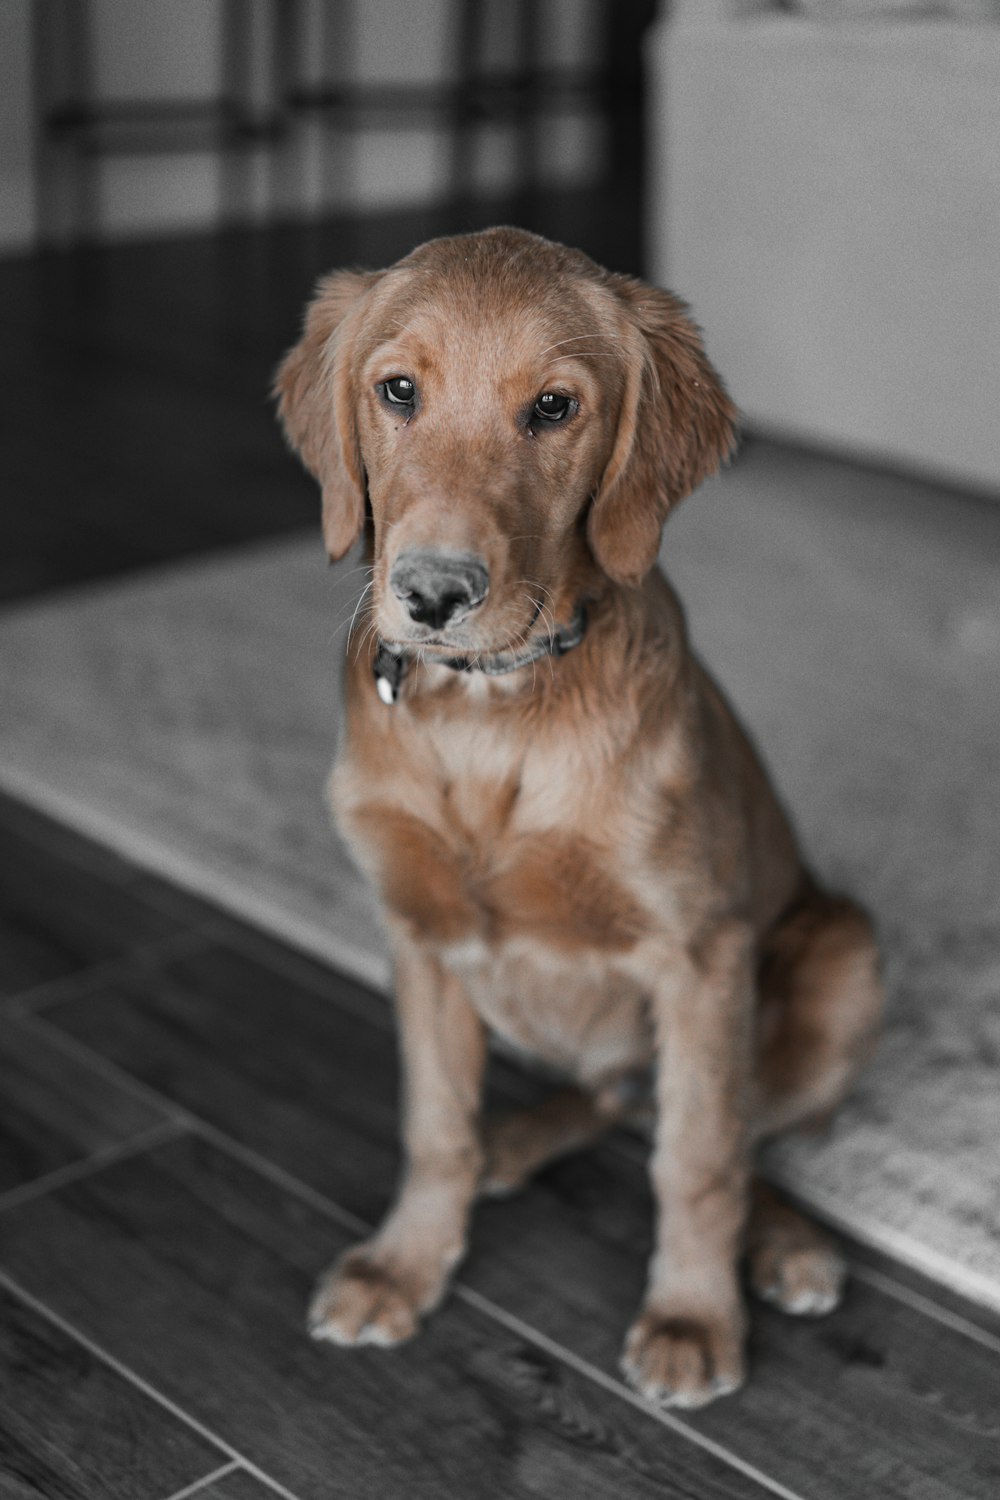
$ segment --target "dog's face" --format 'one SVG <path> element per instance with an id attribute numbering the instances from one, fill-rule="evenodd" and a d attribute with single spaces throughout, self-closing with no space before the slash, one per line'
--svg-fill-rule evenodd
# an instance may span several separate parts
<path id="1" fill-rule="evenodd" d="M 429 243 L 384 273 L 337 272 L 320 284 L 302 339 L 278 371 L 279 408 L 290 438 L 324 489 L 324 534 L 331 557 L 341 557 L 362 530 L 367 502 L 374 522 L 373 608 L 377 631 L 388 642 L 464 654 L 497 652 L 523 644 L 538 619 L 567 618 L 586 570 L 596 564 L 619 581 L 637 582 L 653 563 L 666 510 L 716 467 L 732 445 L 732 409 L 680 304 L 669 295 L 602 271 L 583 256 L 518 230 L 503 229 Z"/>

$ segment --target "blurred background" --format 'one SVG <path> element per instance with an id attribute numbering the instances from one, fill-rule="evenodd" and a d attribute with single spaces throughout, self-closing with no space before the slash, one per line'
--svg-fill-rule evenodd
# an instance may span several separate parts
<path id="1" fill-rule="evenodd" d="M 1000 263 L 1000 0 L 501 0 L 8 0 L 0 9 L 0 297 L 4 462 L 22 503 L 4 506 L 0 598 L 296 525 L 315 512 L 308 482 L 285 461 L 264 404 L 271 368 L 292 339 L 313 278 L 337 263 L 386 264 L 426 237 L 509 220 L 578 245 L 606 264 L 670 285 L 690 301 L 751 430 L 994 495 L 1000 485 L 1000 425 L 996 420 Z"/>
<path id="2" fill-rule="evenodd" d="M 1000 419 L 1000 0 L 0 0 L 0 1411 L 0 1493 L 88 1500 L 363 1496 L 800 1495 L 815 1500 L 995 1500 L 1000 1491 L 1000 1260 L 997 1081 L 1000 1056 Z M 747 423 L 742 454 L 666 527 L 664 555 L 699 646 L 764 748 L 822 879 L 861 896 L 878 916 L 891 998 L 884 1043 L 827 1141 L 800 1142 L 764 1163 L 772 1179 L 845 1234 L 853 1278 L 845 1307 L 825 1322 L 754 1308 L 749 1388 L 689 1425 L 646 1414 L 617 1382 L 618 1348 L 641 1288 L 652 1216 L 637 1142 L 566 1162 L 514 1203 L 482 1208 L 465 1277 L 478 1301 L 451 1300 L 439 1325 L 389 1366 L 302 1337 L 308 1287 L 334 1249 L 380 1215 L 396 1177 L 396 1079 L 386 951 L 372 900 L 328 829 L 321 792 L 337 731 L 337 670 L 363 570 L 325 568 L 316 487 L 282 442 L 268 389 L 318 275 L 341 264 L 387 265 L 425 238 L 507 221 L 577 245 L 608 266 L 669 286 L 689 302 Z M 538 1083 L 512 1068 L 495 1075 L 497 1103 L 532 1099 Z"/>
<path id="3" fill-rule="evenodd" d="M 133 0 L 39 0 L 7 10 L 8 65 L 19 72 L 6 96 L 12 108 L 10 146 L 23 152 L 4 233 L 10 244 L 52 244 L 198 229 L 445 207 L 458 223 L 471 202 L 504 201 L 528 217 L 541 212 L 540 196 L 568 187 L 619 187 L 617 208 L 635 220 L 641 173 L 641 38 L 655 11 L 653 0 L 614 6 L 603 0 L 512 0 L 492 6 L 468 0 Z"/>
<path id="4" fill-rule="evenodd" d="M 0 8 L 0 380 L 4 393 L 0 432 L 11 505 L 4 505 L 0 551 L 0 597 L 9 599 L 302 525 L 318 516 L 314 487 L 285 452 L 267 401 L 272 370 L 296 334 L 314 279 L 337 264 L 387 265 L 427 237 L 511 220 L 575 243 L 620 269 L 641 270 L 644 153 L 642 43 L 657 10 L 653 1 L 553 0 L 487 5 L 476 0 L 13 0 Z"/>

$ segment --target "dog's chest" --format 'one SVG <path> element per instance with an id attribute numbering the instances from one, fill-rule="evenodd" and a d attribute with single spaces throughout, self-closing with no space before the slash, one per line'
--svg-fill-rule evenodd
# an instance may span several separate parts
<path id="1" fill-rule="evenodd" d="M 644 995 L 625 970 L 623 959 L 647 930 L 648 918 L 621 876 L 610 851 L 590 835 L 583 820 L 569 816 L 574 799 L 565 797 L 562 820 L 553 821 L 534 800 L 531 784 L 498 783 L 467 776 L 440 789 L 437 805 L 397 837 L 389 831 L 391 873 L 383 883 L 384 898 L 423 943 L 432 942 L 444 964 L 458 974 L 486 1023 L 518 1047 L 588 1080 L 613 1076 L 645 1062 L 652 1046 Z"/>
<path id="2" fill-rule="evenodd" d="M 340 823 L 377 879 L 385 904 L 421 940 L 447 946 L 474 941 L 493 947 L 527 939 L 563 954 L 628 952 L 647 929 L 647 915 L 628 881 L 628 865 L 608 802 L 608 778 L 589 766 L 573 744 L 514 745 L 494 729 L 463 733 L 460 727 L 447 734 L 413 734 L 377 767 L 352 760 L 333 777 L 334 804 Z"/>
<path id="3" fill-rule="evenodd" d="M 520 773 L 496 778 L 469 772 L 441 781 L 393 852 L 390 903 L 407 907 L 422 936 L 447 944 L 474 939 L 492 946 L 526 938 L 566 954 L 588 950 L 623 951 L 631 948 L 646 928 L 644 914 L 617 867 L 613 851 L 592 835 L 585 805 L 559 771 L 550 776 Z"/>
<path id="4" fill-rule="evenodd" d="M 651 917 L 636 888 L 637 853 L 631 852 L 619 785 L 571 739 L 516 748 L 494 732 L 430 740 L 419 735 L 389 746 L 391 755 L 349 758 L 338 767 L 331 787 L 338 821 L 376 882 L 393 920 L 461 977 L 474 1004 L 493 1029 L 523 1049 L 588 1078 L 606 1077 L 643 1063 L 652 1047 L 644 995 L 628 973 L 628 956 L 650 929 Z"/>

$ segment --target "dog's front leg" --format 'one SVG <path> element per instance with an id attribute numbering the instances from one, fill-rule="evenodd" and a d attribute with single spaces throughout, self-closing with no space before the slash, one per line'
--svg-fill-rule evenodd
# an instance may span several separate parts
<path id="1" fill-rule="evenodd" d="M 753 1005 L 752 936 L 744 923 L 726 920 L 688 957 L 665 966 L 656 980 L 654 998 L 658 1039 L 658 1124 L 651 1171 L 658 1218 L 656 1242 L 644 1305 L 626 1340 L 622 1369 L 642 1394 L 662 1404 L 695 1407 L 737 1388 L 743 1381 L 745 1318 L 737 1274 L 747 1208 L 749 1157 L 747 1123 Z"/>
<path id="2" fill-rule="evenodd" d="M 415 1333 L 420 1317 L 436 1305 L 445 1292 L 449 1274 L 464 1252 L 469 1213 L 482 1168 L 479 1126 L 481 1085 L 486 1053 L 485 1027 L 456 979 L 435 958 L 402 935 L 396 941 L 396 983 L 403 1080 L 403 1137 L 406 1159 L 403 1179 L 396 1203 L 376 1235 L 346 1253 L 321 1282 L 309 1313 L 312 1334 L 338 1343 L 394 1345 Z"/>

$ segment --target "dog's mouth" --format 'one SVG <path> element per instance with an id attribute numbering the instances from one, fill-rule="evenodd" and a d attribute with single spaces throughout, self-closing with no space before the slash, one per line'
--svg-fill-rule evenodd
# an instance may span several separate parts
<path id="1" fill-rule="evenodd" d="M 413 631 L 380 633 L 379 638 L 383 645 L 394 653 L 438 657 L 444 660 L 457 657 L 498 657 L 518 653 L 531 645 L 533 639 L 532 632 L 542 613 L 542 601 L 531 598 L 532 609 L 528 619 L 517 624 L 503 636 L 492 634 L 486 639 L 480 631 L 457 629 L 450 632 L 416 627 Z"/>
<path id="2" fill-rule="evenodd" d="M 500 656 L 514 651 L 527 640 L 527 636 L 518 636 L 517 645 L 505 640 L 491 641 L 474 640 L 457 633 L 451 637 L 432 635 L 421 637 L 380 637 L 381 644 L 398 655 L 418 656 L 432 663 L 436 660 L 443 662 L 456 658 L 470 659 L 480 657 Z"/>
<path id="3" fill-rule="evenodd" d="M 383 644 L 399 652 L 429 651 L 434 652 L 452 652 L 488 649 L 458 630 L 450 635 L 440 632 L 419 633 L 419 630 L 400 632 L 380 632 L 379 637 Z"/>

